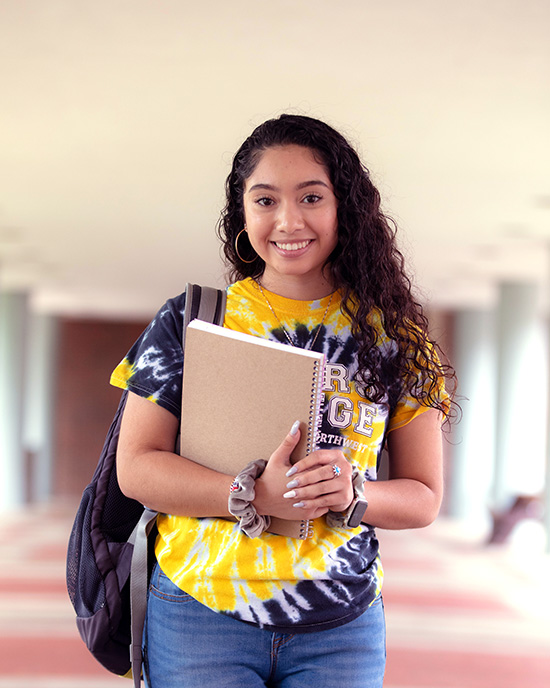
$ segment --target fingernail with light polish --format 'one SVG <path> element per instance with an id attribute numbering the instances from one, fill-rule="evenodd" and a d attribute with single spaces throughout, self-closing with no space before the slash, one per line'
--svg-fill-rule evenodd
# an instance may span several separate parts
<path id="1" fill-rule="evenodd" d="M 305 503 L 303 502 L 293 503 L 293 507 L 301 508 L 305 506 Z"/>
<path id="2" fill-rule="evenodd" d="M 299 482 L 298 479 L 293 479 L 295 480 L 291 480 L 286 486 L 290 489 L 299 486 Z"/>
<path id="3" fill-rule="evenodd" d="M 285 498 L 292 498 L 296 497 L 296 492 L 293 490 L 287 492 L 282 496 Z"/>
<path id="4" fill-rule="evenodd" d="M 297 468 L 296 466 L 292 466 L 286 473 L 286 476 L 289 477 L 296 473 L 297 472 Z"/>
<path id="5" fill-rule="evenodd" d="M 292 426 L 291 430 L 290 431 L 290 435 L 294 436 L 298 432 L 300 424 L 300 421 L 295 421 L 295 422 Z"/>

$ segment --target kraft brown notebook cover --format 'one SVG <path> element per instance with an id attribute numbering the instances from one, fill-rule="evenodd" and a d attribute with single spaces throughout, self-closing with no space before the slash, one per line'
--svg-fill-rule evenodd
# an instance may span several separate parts
<path id="1" fill-rule="evenodd" d="M 237 475 L 251 460 L 267 459 L 283 440 L 296 420 L 300 421 L 301 439 L 290 459 L 294 462 L 314 451 L 321 411 L 324 371 L 324 354 L 276 343 L 198 320 L 189 323 L 186 334 L 183 386 L 180 452 L 183 456 L 216 470 L 231 475 Z"/>
<path id="2" fill-rule="evenodd" d="M 267 459 L 282 441 L 296 420 L 300 421 L 301 439 L 292 456 L 293 462 L 303 457 L 314 449 L 319 417 L 324 367 L 324 354 L 276 343 L 194 319 L 187 328 L 183 380 L 181 436 L 181 455 L 224 473 L 235 475 L 251 461 L 260 458 Z"/>

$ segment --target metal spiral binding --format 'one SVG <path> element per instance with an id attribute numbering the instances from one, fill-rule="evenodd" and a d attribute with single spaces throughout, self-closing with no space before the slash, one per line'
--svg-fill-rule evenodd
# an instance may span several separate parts
<path id="1" fill-rule="evenodd" d="M 309 539 L 313 537 L 313 521 L 305 519 L 301 521 L 300 530 L 300 539 Z"/>
<path id="2" fill-rule="evenodd" d="M 321 424 L 320 402 L 322 390 L 322 383 L 320 371 L 320 365 L 318 361 L 314 361 L 314 365 L 315 375 L 310 400 L 309 420 L 308 427 L 307 450 L 308 454 L 314 451 Z"/>

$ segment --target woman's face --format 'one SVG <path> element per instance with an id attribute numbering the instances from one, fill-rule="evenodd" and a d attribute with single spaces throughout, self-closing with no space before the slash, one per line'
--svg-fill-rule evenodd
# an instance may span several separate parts
<path id="1" fill-rule="evenodd" d="M 246 227 L 251 244 L 266 265 L 262 280 L 265 287 L 283 295 L 285 285 L 308 287 L 307 291 L 315 294 L 309 298 L 317 298 L 330 292 L 324 268 L 338 241 L 337 201 L 327 170 L 316 159 L 310 148 L 294 145 L 271 147 L 264 151 L 256 167 L 244 185 L 243 201 Z"/>

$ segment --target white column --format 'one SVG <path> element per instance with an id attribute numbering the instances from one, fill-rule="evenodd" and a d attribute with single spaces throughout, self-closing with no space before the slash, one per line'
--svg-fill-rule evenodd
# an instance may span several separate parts
<path id="1" fill-rule="evenodd" d="M 474 522 L 479 526 L 488 527 L 490 519 L 488 511 L 494 460 L 495 388 L 496 369 L 495 320 L 492 311 L 464 310 L 456 313 L 454 321 L 453 350 L 453 363 L 457 372 L 459 402 L 462 409 L 461 421 L 454 430 L 452 435 L 453 449 L 449 480 L 449 515 Z"/>
<path id="2" fill-rule="evenodd" d="M 543 512 L 544 526 L 546 538 L 546 551 L 550 554 L 550 402 L 548 405 L 548 410 L 546 430 L 546 454 L 545 477 L 545 484 L 543 496 L 544 504 Z M 547 357 L 548 367 L 550 370 L 550 349 L 547 348 Z M 550 400 L 550 377 L 549 375 L 547 389 L 548 393 L 548 397 Z"/>
<path id="3" fill-rule="evenodd" d="M 22 505 L 25 500 L 26 470 L 22 439 L 23 395 L 23 384 L 25 369 L 25 332 L 27 309 L 27 294 L 6 292 L 0 294 L 0 511 Z"/>
<path id="4" fill-rule="evenodd" d="M 547 412 L 547 377 L 546 332 L 538 312 L 539 291 L 537 285 L 518 283 L 502 283 L 500 287 L 497 314 L 498 369 L 497 390 L 497 417 L 495 441 L 496 460 L 493 487 L 493 496 L 496 508 L 505 506 L 513 496 L 521 494 L 542 494 L 544 483 L 545 443 Z"/>
<path id="5" fill-rule="evenodd" d="M 43 314 L 31 314 L 29 319 L 27 356 L 28 362 L 24 400 L 24 421 L 23 444 L 31 455 L 30 476 L 30 497 L 33 502 L 47 501 L 52 496 L 53 466 L 52 449 L 55 400 L 56 358 L 57 344 L 57 317 Z"/>

